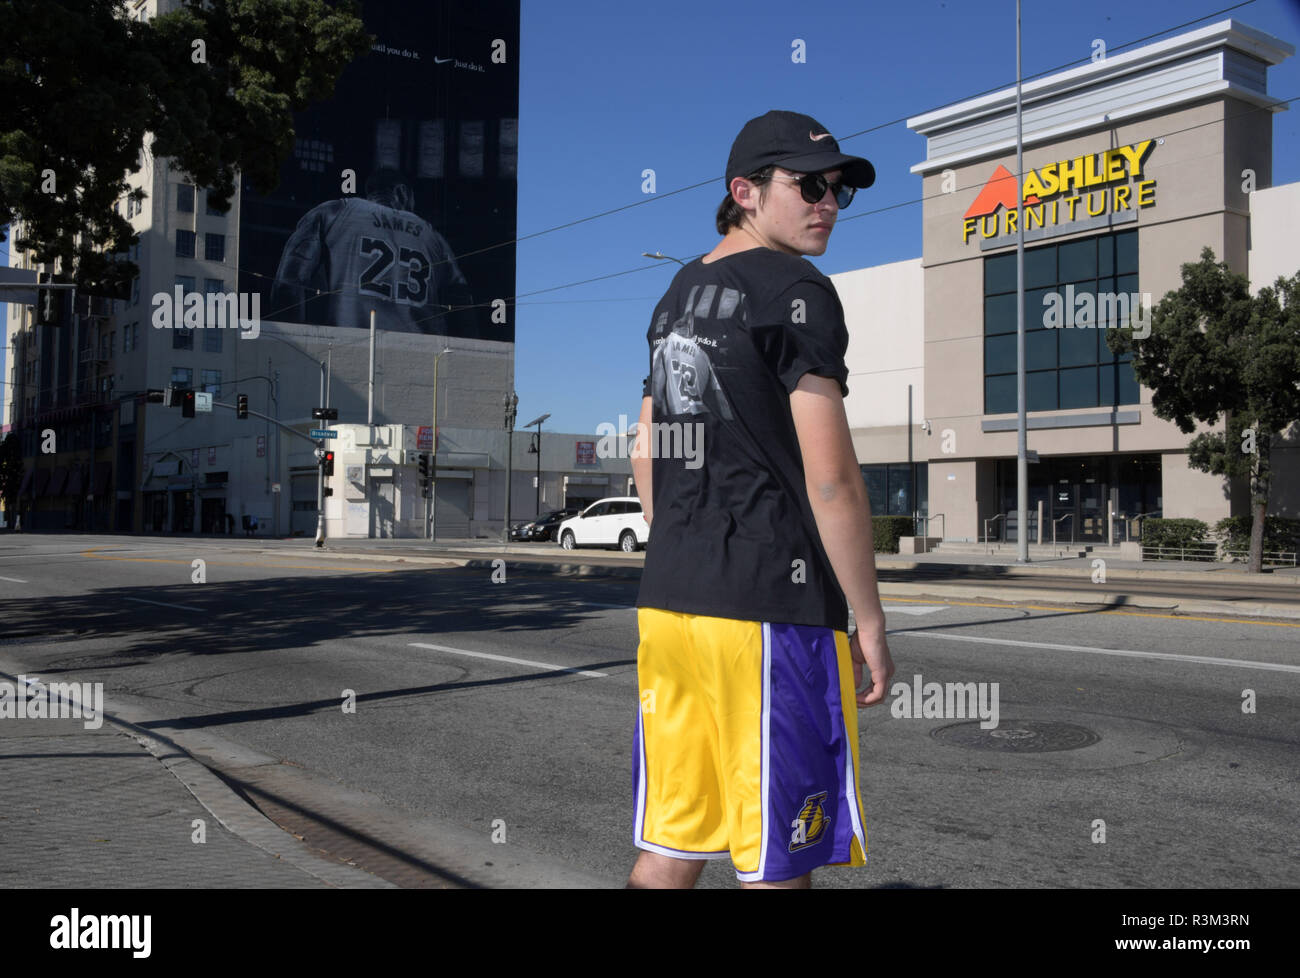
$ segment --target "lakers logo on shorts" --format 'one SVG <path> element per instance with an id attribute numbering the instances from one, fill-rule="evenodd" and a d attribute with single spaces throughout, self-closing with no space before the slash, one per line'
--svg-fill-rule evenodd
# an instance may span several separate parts
<path id="1" fill-rule="evenodd" d="M 826 834 L 826 830 L 831 820 L 824 811 L 823 805 L 829 792 L 823 791 L 806 798 L 797 817 L 790 823 L 793 830 L 788 850 L 792 853 L 822 841 Z"/>

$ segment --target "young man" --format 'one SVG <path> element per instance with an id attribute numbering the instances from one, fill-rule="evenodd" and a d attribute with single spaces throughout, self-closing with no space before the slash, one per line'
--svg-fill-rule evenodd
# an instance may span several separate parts
<path id="1" fill-rule="evenodd" d="M 839 209 L 875 180 L 868 160 L 843 155 L 828 130 L 806 115 L 776 110 L 747 123 L 733 144 L 726 172 L 728 194 L 716 216 L 722 241 L 705 257 L 682 268 L 655 310 L 648 333 L 651 354 L 632 466 L 646 521 L 653 522 L 638 601 L 640 710 L 634 745 L 635 843 L 641 850 L 628 887 L 692 887 L 706 859 L 731 857 L 742 887 L 807 888 L 812 868 L 828 864 L 865 865 L 866 839 L 858 788 L 857 707 L 881 703 L 893 670 L 876 580 L 869 507 L 845 416 L 847 329 L 834 285 L 801 255 L 823 255 Z M 857 633 L 847 637 L 849 605 L 856 615 Z M 866 666 L 871 686 L 854 697 Z"/>

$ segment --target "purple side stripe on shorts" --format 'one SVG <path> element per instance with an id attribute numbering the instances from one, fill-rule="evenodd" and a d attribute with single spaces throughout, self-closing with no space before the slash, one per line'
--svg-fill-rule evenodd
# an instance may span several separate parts
<path id="1" fill-rule="evenodd" d="M 769 733 L 769 770 L 767 848 L 763 874 L 765 880 L 792 879 L 826 863 L 850 862 L 853 821 L 848 805 L 855 804 L 856 785 L 845 786 L 849 747 L 844 733 L 835 634 L 828 628 L 782 624 L 771 624 L 771 681 Z"/>

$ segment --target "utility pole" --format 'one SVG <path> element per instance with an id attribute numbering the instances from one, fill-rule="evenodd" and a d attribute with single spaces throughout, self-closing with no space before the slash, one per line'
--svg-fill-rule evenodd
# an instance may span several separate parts
<path id="1" fill-rule="evenodd" d="M 509 544 L 513 445 L 513 432 L 517 415 L 518 396 L 513 391 L 502 396 L 505 409 L 506 448 L 507 475 L 505 489 L 505 523 L 503 531 L 503 543 Z"/>

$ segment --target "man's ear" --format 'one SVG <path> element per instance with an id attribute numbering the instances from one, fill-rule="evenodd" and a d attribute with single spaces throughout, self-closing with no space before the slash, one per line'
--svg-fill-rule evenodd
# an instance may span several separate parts
<path id="1" fill-rule="evenodd" d="M 733 197 L 739 206 L 746 211 L 756 211 L 758 207 L 758 188 L 744 177 L 735 177 L 730 184 L 730 189 Z"/>

